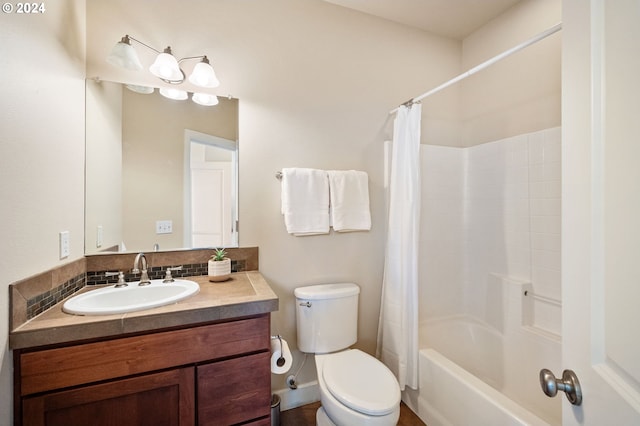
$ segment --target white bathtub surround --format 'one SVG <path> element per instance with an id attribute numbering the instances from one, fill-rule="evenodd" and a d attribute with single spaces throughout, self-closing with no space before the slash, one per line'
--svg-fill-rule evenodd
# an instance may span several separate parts
<path id="1" fill-rule="evenodd" d="M 492 393 L 497 391 L 550 424 L 561 424 L 561 401 L 543 396 L 538 380 L 539 370 L 545 367 L 561 371 L 560 215 L 561 211 L 560 195 L 560 128 L 553 128 L 468 148 L 422 146 L 422 179 L 423 183 L 420 248 L 420 302 L 421 348 L 432 348 L 492 386 Z M 412 409 L 419 410 L 419 402 L 430 390 L 405 391 L 403 398 Z M 471 411 L 476 424 L 521 424 L 514 421 L 503 423 L 484 422 L 485 410 Z M 438 424 L 429 414 L 422 419 L 429 425 Z M 476 410 L 474 403 L 465 408 Z"/>
<path id="2" fill-rule="evenodd" d="M 560 233 L 561 196 L 560 165 L 560 127 L 546 130 L 467 148 L 454 148 L 422 145 L 422 179 L 423 185 L 421 223 L 429 225 L 421 226 L 420 247 L 421 257 L 420 272 L 421 286 L 420 290 L 421 322 L 433 317 L 466 314 L 483 317 L 486 309 L 487 279 L 493 273 L 532 283 L 534 290 L 533 321 L 535 325 L 552 333 L 561 334 Z"/>
<path id="3" fill-rule="evenodd" d="M 560 311 L 561 289 L 560 276 L 560 220 L 561 206 L 560 157 L 561 139 L 560 128 L 553 128 L 473 147 L 467 151 L 466 168 L 467 184 L 464 195 L 466 240 L 465 259 L 465 312 L 482 318 L 486 309 L 484 301 L 488 277 L 493 273 L 532 283 L 535 295 L 533 324 L 556 334 L 561 332 Z M 556 308 L 549 304 L 550 300 L 556 302 Z"/>
<path id="4" fill-rule="evenodd" d="M 407 386 L 415 389 L 418 385 L 418 263 L 421 188 L 420 175 L 420 134 L 421 104 L 399 107 L 395 120 L 391 164 L 390 195 L 390 205 L 387 232 L 384 273 L 378 333 L 377 355 L 395 374 L 402 390 Z"/>

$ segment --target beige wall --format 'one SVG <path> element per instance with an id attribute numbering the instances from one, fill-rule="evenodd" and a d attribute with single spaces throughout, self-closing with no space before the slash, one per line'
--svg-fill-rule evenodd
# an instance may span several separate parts
<path id="1" fill-rule="evenodd" d="M 2 52 L 0 56 L 2 113 L 0 117 L 0 209 L 2 242 L 0 246 L 0 396 L 0 425 L 11 425 L 12 393 L 12 371 L 11 354 L 7 351 L 8 317 L 8 284 L 52 267 L 83 256 L 84 166 L 84 96 L 85 2 L 81 0 L 46 2 L 46 13 L 39 15 L 0 14 L 0 30 L 2 34 Z M 69 258 L 60 261 L 58 251 L 58 233 L 63 230 L 70 231 L 71 253 Z"/>
<path id="2" fill-rule="evenodd" d="M 460 84 L 461 95 L 460 120 L 460 146 L 469 146 L 558 126 L 561 121 L 561 64 L 561 33 L 557 33 L 469 77 Z M 462 66 L 465 71 L 525 41 L 562 20 L 560 0 L 524 0 L 462 40 Z"/>

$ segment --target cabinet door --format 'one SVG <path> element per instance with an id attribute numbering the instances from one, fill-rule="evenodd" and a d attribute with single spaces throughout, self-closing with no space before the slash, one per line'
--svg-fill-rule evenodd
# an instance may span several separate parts
<path id="1" fill-rule="evenodd" d="M 198 408 L 198 417 L 199 425 L 213 425 L 217 426 L 234 424 L 270 415 L 271 393 L 270 352 L 264 352 L 258 354 L 236 358 L 224 361 L 203 365 L 197 367 Z"/>
<path id="2" fill-rule="evenodd" d="M 76 426 L 123 426 L 158 425 L 177 426 L 193 425 L 195 421 L 194 384 L 194 367 L 189 367 L 100 384 L 87 386 L 71 390 L 61 391 L 23 399 L 23 426 L 30 426 Z"/>

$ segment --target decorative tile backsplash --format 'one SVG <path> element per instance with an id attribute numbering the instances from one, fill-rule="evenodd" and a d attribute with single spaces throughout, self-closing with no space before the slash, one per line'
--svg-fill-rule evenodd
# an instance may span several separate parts
<path id="1" fill-rule="evenodd" d="M 126 281 L 138 281 L 139 274 L 130 274 L 136 253 L 128 254 L 99 255 L 86 257 L 20 281 L 10 285 L 11 331 L 70 296 L 87 285 L 98 285 L 115 284 L 118 279 L 117 275 L 107 277 L 106 272 L 124 272 Z M 183 266 L 181 270 L 171 271 L 174 278 L 207 275 L 208 271 L 208 260 L 213 252 L 212 248 L 169 252 L 154 252 L 145 254 L 149 265 L 149 278 L 154 279 L 164 278 L 167 267 Z M 258 270 L 258 247 L 249 248 L 230 248 L 226 249 L 231 261 L 232 272 Z"/>
<path id="2" fill-rule="evenodd" d="M 170 265 L 152 267 L 148 269 L 148 275 L 150 279 L 161 279 L 165 277 L 167 268 L 182 267 L 178 270 L 172 270 L 172 277 L 177 278 L 206 275 L 208 274 L 208 263 L 196 263 L 198 264 Z M 86 286 L 99 285 L 116 284 L 118 280 L 118 275 L 107 276 L 106 273 L 112 271 L 93 271 L 86 273 Z M 245 259 L 231 260 L 231 272 L 238 272 L 247 271 L 246 266 L 247 263 Z M 140 274 L 134 274 L 130 273 L 125 273 L 125 281 L 127 282 L 139 280 Z"/>
<path id="3" fill-rule="evenodd" d="M 85 274 L 81 274 L 42 294 L 36 296 L 27 300 L 27 319 L 30 319 L 34 317 L 60 302 L 67 297 L 82 289 L 85 285 Z"/>

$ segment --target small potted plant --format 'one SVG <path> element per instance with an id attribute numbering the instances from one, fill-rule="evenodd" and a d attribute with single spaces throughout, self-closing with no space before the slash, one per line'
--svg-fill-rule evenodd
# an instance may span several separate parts
<path id="1" fill-rule="evenodd" d="M 209 281 L 215 282 L 224 281 L 229 279 L 231 271 L 231 259 L 228 259 L 226 251 L 222 248 L 216 248 L 213 255 L 211 257 L 208 262 L 208 271 Z"/>

